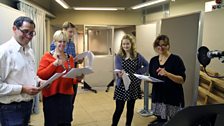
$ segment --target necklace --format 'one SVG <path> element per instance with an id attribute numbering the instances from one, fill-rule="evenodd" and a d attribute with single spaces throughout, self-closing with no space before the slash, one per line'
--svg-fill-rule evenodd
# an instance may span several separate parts
<path id="1" fill-rule="evenodd" d="M 167 57 L 159 57 L 159 60 L 160 62 L 168 60 L 167 59 Z"/>
<path id="2" fill-rule="evenodd" d="M 165 62 L 168 58 L 170 55 L 169 51 L 167 54 L 163 55 L 159 55 L 159 62 Z"/>
<path id="3" fill-rule="evenodd" d="M 66 61 L 68 65 L 68 69 L 66 70 L 70 70 L 71 68 L 70 62 L 69 58 L 70 58 L 68 54 L 65 55 L 67 55 L 66 60 Z M 66 68 L 63 63 L 62 66 L 64 69 L 65 71 L 66 69 Z"/>

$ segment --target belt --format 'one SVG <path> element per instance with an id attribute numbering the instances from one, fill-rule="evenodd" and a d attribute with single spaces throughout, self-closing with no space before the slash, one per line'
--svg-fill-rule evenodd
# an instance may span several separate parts
<path id="1" fill-rule="evenodd" d="M 7 103 L 9 104 L 0 103 L 0 105 L 12 105 L 21 104 L 32 103 L 34 101 L 32 100 L 28 101 L 24 101 L 16 102 Z"/>

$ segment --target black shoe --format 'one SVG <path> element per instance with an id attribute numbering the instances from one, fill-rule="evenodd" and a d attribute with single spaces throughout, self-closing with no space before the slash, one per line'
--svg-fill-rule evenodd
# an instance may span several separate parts
<path id="1" fill-rule="evenodd" d="M 155 124 L 156 124 L 160 121 L 157 119 L 153 121 L 148 124 L 148 126 L 155 126 Z"/>
<path id="2" fill-rule="evenodd" d="M 167 121 L 156 120 L 147 125 L 150 126 L 163 126 L 166 122 Z"/>

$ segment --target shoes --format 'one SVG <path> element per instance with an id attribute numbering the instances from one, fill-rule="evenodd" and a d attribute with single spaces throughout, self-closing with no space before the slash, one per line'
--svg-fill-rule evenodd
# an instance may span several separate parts
<path id="1" fill-rule="evenodd" d="M 167 121 L 156 120 L 154 121 L 149 123 L 148 126 L 163 126 L 166 122 Z"/>

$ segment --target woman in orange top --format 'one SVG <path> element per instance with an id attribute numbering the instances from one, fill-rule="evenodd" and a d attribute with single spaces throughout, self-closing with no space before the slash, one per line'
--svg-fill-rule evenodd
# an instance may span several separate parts
<path id="1" fill-rule="evenodd" d="M 53 81 L 51 85 L 47 87 L 42 90 L 43 97 L 43 101 L 44 121 L 45 119 L 44 125 L 47 126 L 71 126 L 72 116 L 72 98 L 74 93 L 73 90 L 73 86 L 75 79 L 61 77 Z M 56 46 L 55 50 L 45 53 L 43 57 L 42 57 L 40 61 L 39 66 L 37 73 L 39 77 L 45 80 L 47 80 L 56 73 L 60 73 L 64 71 L 69 71 L 69 69 L 74 68 L 74 62 L 73 57 L 64 53 L 64 49 L 66 45 L 67 39 L 67 33 L 60 30 L 59 30 L 54 33 L 54 34 L 53 38 Z"/>

